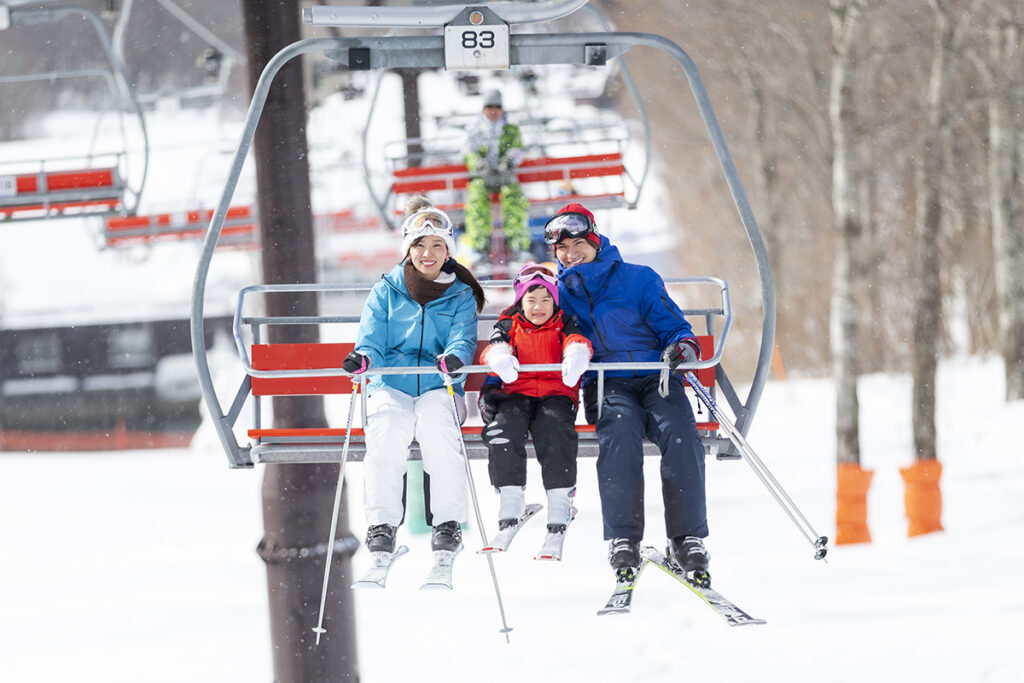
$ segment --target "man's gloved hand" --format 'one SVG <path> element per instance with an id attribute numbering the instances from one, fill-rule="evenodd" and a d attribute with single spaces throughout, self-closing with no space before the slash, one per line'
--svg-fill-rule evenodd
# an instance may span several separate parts
<path id="1" fill-rule="evenodd" d="M 587 370 L 591 355 L 591 351 L 587 344 L 581 343 L 570 343 L 564 350 L 561 370 L 563 383 L 569 387 L 575 387 L 579 381 L 583 373 Z"/>
<path id="2" fill-rule="evenodd" d="M 700 358 L 701 347 L 697 339 L 692 337 L 688 337 L 671 344 L 665 349 L 662 355 L 662 360 L 669 364 L 670 369 L 674 370 L 682 363 L 696 363 Z"/>
<path id="3" fill-rule="evenodd" d="M 353 350 L 344 360 L 341 367 L 347 372 L 353 375 L 358 375 L 363 373 L 370 368 L 370 359 L 365 355 Z"/>
<path id="4" fill-rule="evenodd" d="M 464 366 L 464 364 L 459 357 L 453 354 L 441 354 L 436 357 L 435 366 L 442 374 L 451 376 L 458 370 Z"/>
<path id="5" fill-rule="evenodd" d="M 504 384 L 515 382 L 518 377 L 518 372 L 520 365 L 518 359 L 512 354 L 510 346 L 506 343 L 496 343 L 489 346 L 486 353 L 486 362 L 494 373 L 496 373 Z"/>
<path id="6" fill-rule="evenodd" d="M 496 415 L 499 403 L 508 396 L 496 385 L 488 385 L 481 389 L 478 399 L 478 405 L 482 419 L 485 425 L 493 421 Z"/>

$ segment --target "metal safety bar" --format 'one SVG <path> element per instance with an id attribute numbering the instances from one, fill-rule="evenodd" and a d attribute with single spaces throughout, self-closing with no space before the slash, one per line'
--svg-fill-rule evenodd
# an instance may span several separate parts
<path id="1" fill-rule="evenodd" d="M 246 318 L 243 314 L 246 296 L 255 293 L 272 293 L 369 291 L 374 283 L 321 283 L 315 284 L 254 285 L 241 288 L 234 316 L 233 333 L 235 344 L 245 372 L 249 376 L 261 378 L 289 378 L 349 375 L 342 367 L 286 370 L 262 370 L 253 368 L 243 332 L 244 324 L 309 324 L 359 322 L 359 317 L 325 316 L 311 316 Z M 665 284 L 710 284 L 719 287 L 722 304 L 720 309 L 694 309 L 683 313 L 709 316 L 720 315 L 724 318 L 720 335 L 715 333 L 713 327 L 708 326 L 708 333 L 717 337 L 713 356 L 695 363 L 679 366 L 689 369 L 701 369 L 719 365 L 732 323 L 732 312 L 728 285 L 723 279 L 712 277 L 683 277 L 666 279 Z M 591 363 L 589 367 L 595 370 L 659 370 L 668 366 L 662 362 L 620 362 L 616 363 Z M 365 374 L 425 374 L 437 372 L 433 367 L 393 367 L 389 368 L 370 368 Z M 560 370 L 561 364 L 522 365 L 524 371 L 549 371 Z M 467 365 L 455 373 L 490 372 L 487 365 Z M 487 281 L 480 283 L 487 288 L 512 287 L 512 281 Z M 485 322 L 489 316 L 480 316 Z"/>

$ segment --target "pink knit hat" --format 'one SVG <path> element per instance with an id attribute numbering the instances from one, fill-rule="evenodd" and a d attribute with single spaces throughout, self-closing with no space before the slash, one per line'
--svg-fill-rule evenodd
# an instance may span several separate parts
<path id="1" fill-rule="evenodd" d="M 551 270 L 545 266 L 534 263 L 529 263 L 521 268 L 515 277 L 513 286 L 515 295 L 515 300 L 514 304 L 518 304 L 527 291 L 535 285 L 540 285 L 548 289 L 556 306 L 558 302 L 557 278 Z"/>

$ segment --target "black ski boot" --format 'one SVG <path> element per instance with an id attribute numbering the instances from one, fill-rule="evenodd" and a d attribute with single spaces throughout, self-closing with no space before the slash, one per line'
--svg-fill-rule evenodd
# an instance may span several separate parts
<path id="1" fill-rule="evenodd" d="M 449 521 L 434 526 L 431 541 L 431 547 L 433 551 L 443 550 L 457 552 L 463 548 L 462 539 L 461 528 L 459 523 L 455 521 Z"/>
<path id="2" fill-rule="evenodd" d="M 518 525 L 519 521 L 517 518 L 508 518 L 506 519 L 500 519 L 498 525 L 499 531 L 501 531 L 509 528 Z"/>
<path id="3" fill-rule="evenodd" d="M 640 565 L 639 543 L 625 538 L 616 538 L 611 540 L 608 553 L 609 562 L 615 572 L 617 579 L 632 579 Z"/>
<path id="4" fill-rule="evenodd" d="M 678 536 L 670 540 L 667 554 L 685 573 L 688 579 L 705 587 L 710 587 L 710 575 L 708 571 L 710 556 L 703 543 L 703 539 L 693 536 Z"/>
<path id="5" fill-rule="evenodd" d="M 393 553 L 395 549 L 395 540 L 397 527 L 387 524 L 372 525 L 368 529 L 366 537 L 366 547 L 371 552 L 382 552 Z"/>

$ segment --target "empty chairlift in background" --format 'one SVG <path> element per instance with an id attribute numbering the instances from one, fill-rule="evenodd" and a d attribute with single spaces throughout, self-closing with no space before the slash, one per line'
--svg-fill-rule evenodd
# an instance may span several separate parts
<path id="1" fill-rule="evenodd" d="M 88 140 L 87 148 L 73 154 L 68 151 L 44 158 L 6 159 L 0 161 L 0 221 L 31 220 L 69 216 L 132 214 L 136 211 L 148 169 L 148 147 L 145 120 L 139 103 L 127 78 L 123 64 L 115 53 L 98 17 L 88 10 L 75 7 L 47 6 L 0 6 L 0 30 L 9 31 L 22 27 L 54 24 L 71 17 L 82 17 L 94 31 L 109 64 L 109 69 L 87 69 L 0 76 L 0 87 L 16 83 L 54 82 L 72 79 L 101 79 L 105 85 L 120 134 L 115 148 L 97 149 L 98 130 L 110 108 L 98 112 L 96 127 L 89 136 L 88 131 L 76 131 L 78 139 Z M 139 137 L 138 152 L 129 152 L 128 120 L 135 121 Z"/>

